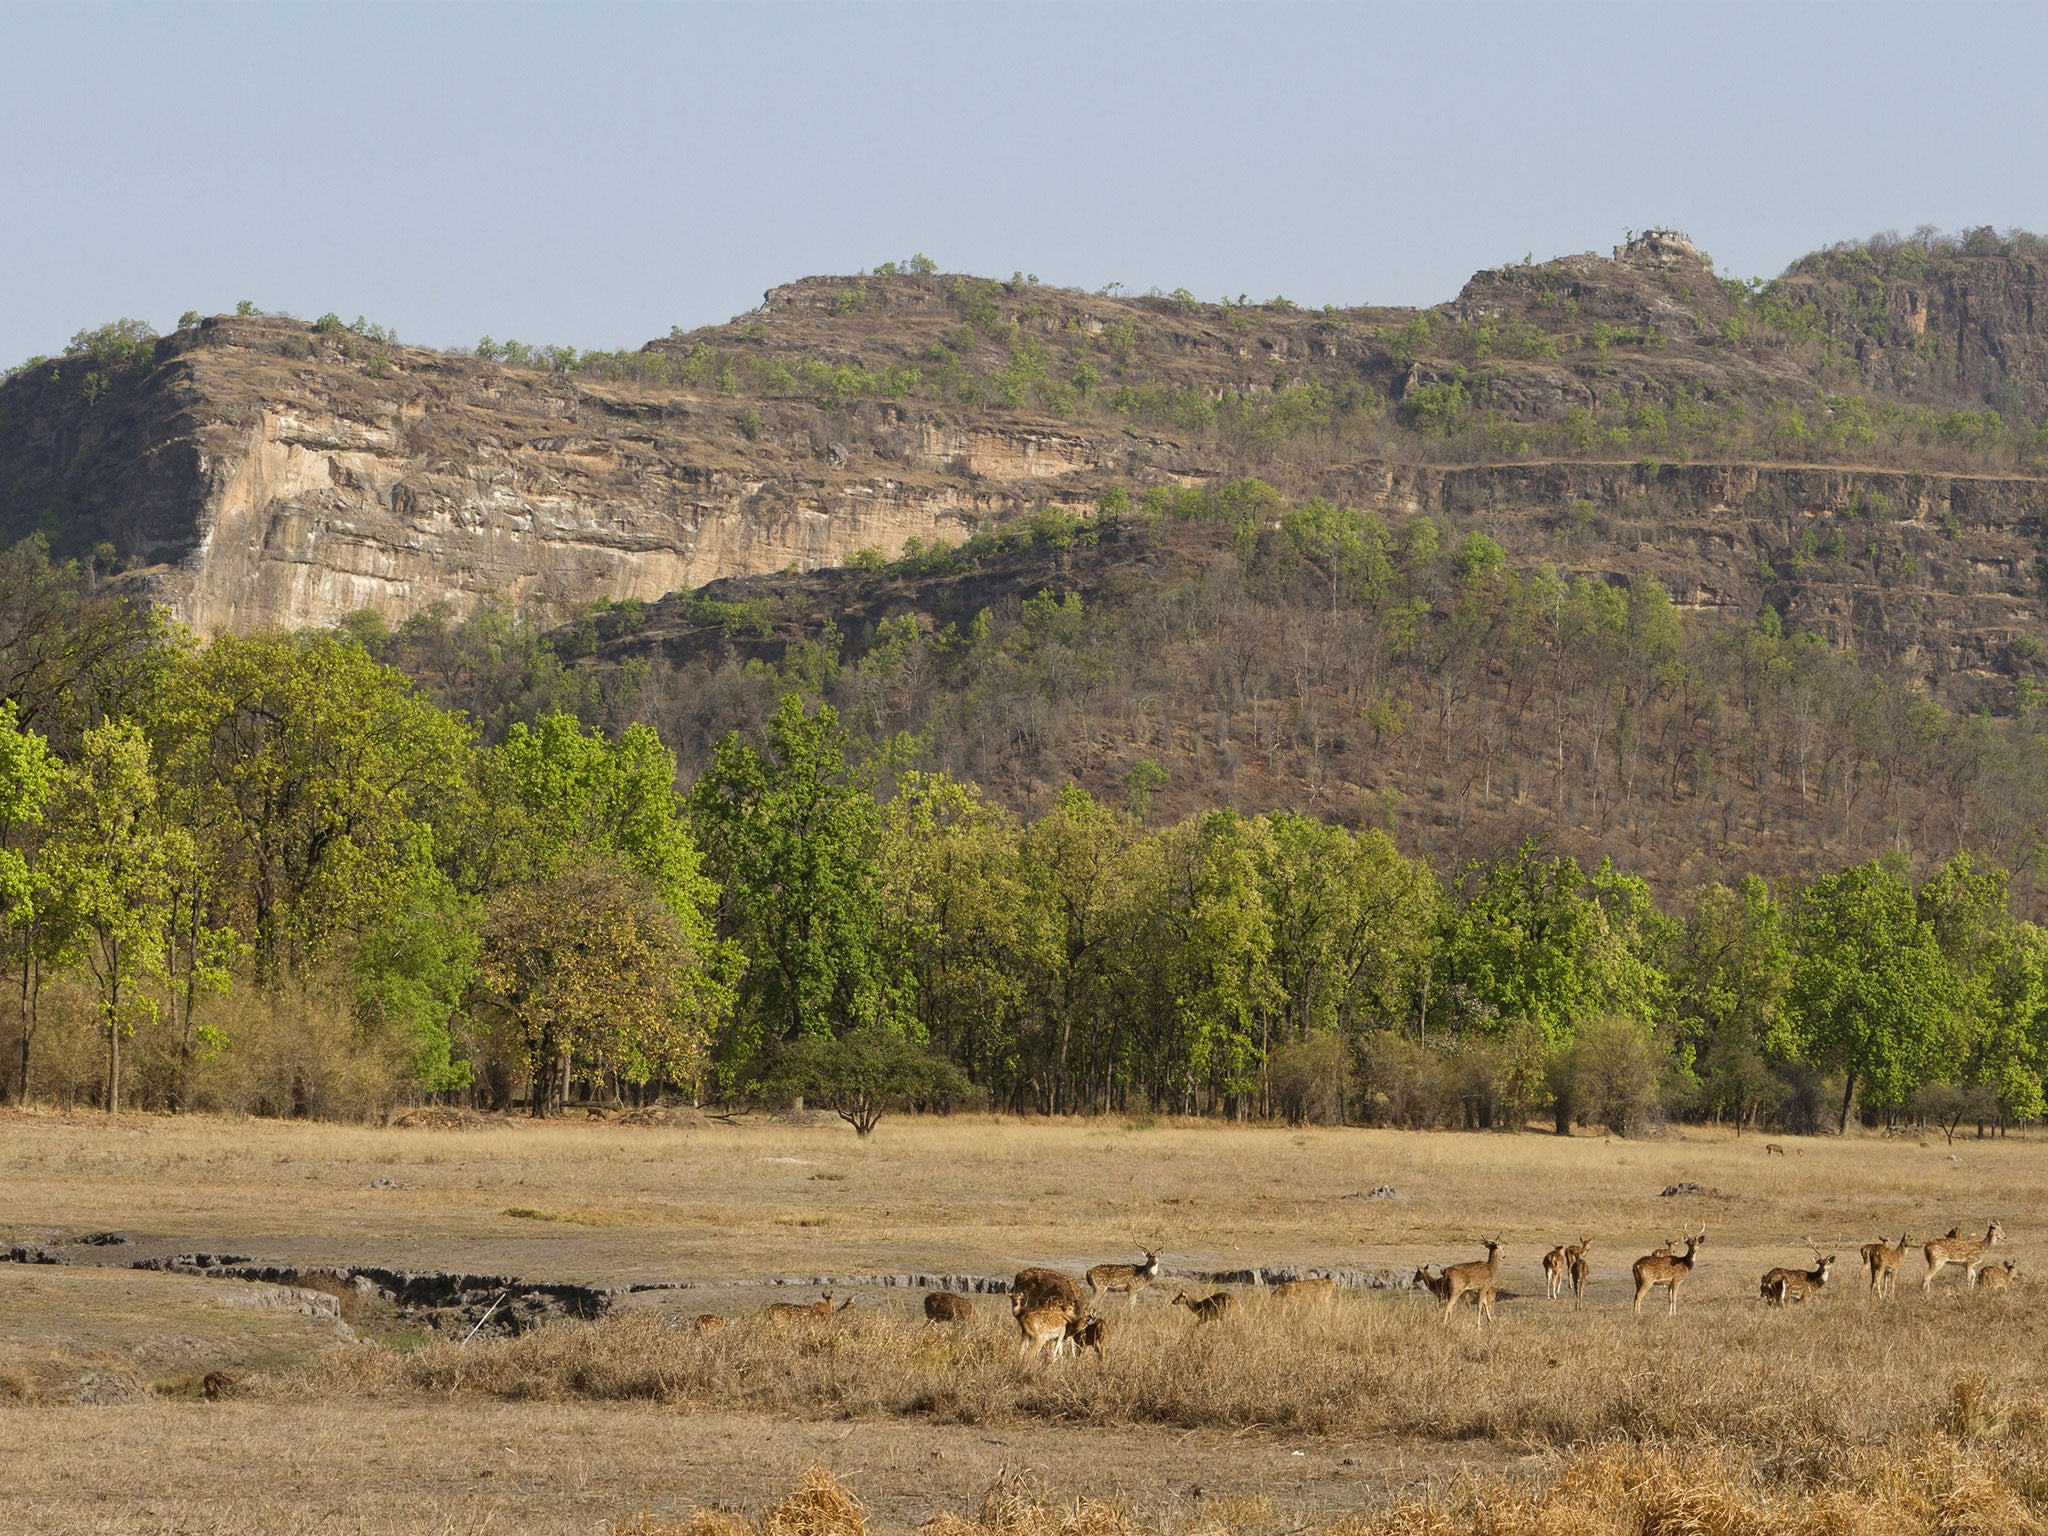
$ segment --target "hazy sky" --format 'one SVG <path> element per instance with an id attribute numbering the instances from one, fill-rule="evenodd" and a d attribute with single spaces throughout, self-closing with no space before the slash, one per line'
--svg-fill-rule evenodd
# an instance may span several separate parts
<path id="1" fill-rule="evenodd" d="M 167 329 L 185 308 L 361 313 L 420 343 L 472 343 L 481 333 L 592 346 L 628 344 L 749 309 L 770 284 L 928 251 L 943 267 L 1097 288 L 1108 282 L 1315 303 L 1428 303 L 1451 297 L 1474 268 L 1615 244 L 1630 225 L 1684 228 L 1733 275 L 1771 273 L 1816 244 L 1919 223 L 2048 227 L 2047 7 L 1769 6 L 797 5 L 35 6 L 0 2 L 0 365 L 59 348 L 78 327 L 132 314 Z"/>

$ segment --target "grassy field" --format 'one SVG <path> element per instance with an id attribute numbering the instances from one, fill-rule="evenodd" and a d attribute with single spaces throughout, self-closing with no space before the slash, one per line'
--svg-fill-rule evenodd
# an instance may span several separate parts
<path id="1" fill-rule="evenodd" d="M 2048 1326 L 2026 1277 L 2048 1176 L 2040 1142 L 1854 1138 L 1785 1145 L 1692 1131 L 1642 1141 L 982 1119 L 889 1122 L 866 1144 L 838 1125 L 760 1124 L 679 1131 L 578 1123 L 427 1132 L 209 1119 L 0 1118 L 0 1245 L 119 1230 L 137 1251 L 208 1249 L 276 1260 L 462 1269 L 608 1284 L 690 1280 L 701 1288 L 638 1294 L 604 1320 L 465 1345 L 388 1330 L 341 1348 L 316 1320 L 221 1303 L 237 1283 L 99 1270 L 0 1265 L 0 1474 L 25 1530 L 272 1530 L 291 1508 L 294 1529 L 595 1531 L 685 1521 L 698 1506 L 771 1509 L 814 1464 L 831 1469 L 879 1530 L 984 1510 L 985 1489 L 1015 1487 L 1014 1519 L 1070 1521 L 1092 1499 L 1125 1529 L 1295 1531 L 1342 1519 L 1474 1519 L 1474 1498 L 1536 1530 L 1572 1486 L 1625 1525 L 1666 1458 L 1708 1470 L 1725 1514 L 1863 1499 L 1898 1530 L 1973 1487 L 1968 1509 L 2026 1521 L 2048 1508 Z M 1162 1293 L 1111 1304 L 1107 1360 L 1022 1362 L 1003 1297 L 981 1297 L 970 1323 L 927 1329 L 914 1290 L 870 1288 L 832 1323 L 772 1328 L 757 1316 L 769 1300 L 809 1298 L 761 1280 L 908 1271 L 979 1275 L 1134 1258 L 1137 1241 L 1163 1249 Z M 1371 1290 L 1304 1307 L 1255 1295 L 1212 1328 L 1165 1304 L 1186 1272 L 1265 1264 L 1395 1270 L 1472 1258 L 1493 1234 L 1505 1238 L 1497 1323 L 1439 1322 L 1423 1295 Z M 1923 1296 L 1916 1250 L 1894 1301 L 1868 1297 L 1855 1251 L 1882 1232 L 1921 1238 L 1997 1218 L 2024 1278 L 2010 1296 L 1968 1291 L 1951 1272 Z M 1628 1262 L 1691 1224 L 1709 1232 L 1675 1318 L 1631 1312 Z M 1756 1299 L 1763 1268 L 1809 1261 L 1808 1241 L 1839 1256 L 1836 1283 L 1813 1305 L 1776 1311 Z M 1542 1252 L 1590 1235 L 1594 1278 L 1584 1310 L 1543 1298 Z M 205 1368 L 240 1377 L 229 1401 L 199 1402 L 190 1385 Z M 706 1336 L 680 1323 L 709 1310 L 733 1322 Z"/>

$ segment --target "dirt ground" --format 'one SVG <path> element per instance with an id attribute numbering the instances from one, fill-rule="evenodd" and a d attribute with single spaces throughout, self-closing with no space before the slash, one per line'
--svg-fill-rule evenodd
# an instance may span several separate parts
<path id="1" fill-rule="evenodd" d="M 68 1260 L 201 1250 L 273 1261 L 452 1269 L 601 1284 L 693 1282 L 622 1302 L 675 1315 L 741 1315 L 809 1292 L 760 1282 L 899 1272 L 1002 1276 L 1029 1262 L 1079 1269 L 1159 1246 L 1168 1276 L 1259 1263 L 1390 1270 L 1477 1257 L 1480 1238 L 1503 1236 L 1501 1340 L 1549 1326 L 1539 1258 L 1553 1243 L 1594 1238 L 1593 1309 L 1631 1328 L 1629 1261 L 1690 1224 L 1711 1234 L 1685 1304 L 1739 1319 L 1746 1379 L 1768 1380 L 1772 1331 L 1749 1324 L 1762 1267 L 1810 1261 L 1809 1243 L 1839 1254 L 1835 1292 L 1821 1302 L 1854 1350 L 1868 1335 L 1856 1248 L 1883 1233 L 1917 1238 L 2002 1219 L 2025 1275 L 2048 1182 L 2039 1142 L 1858 1138 L 1787 1141 L 1781 1158 L 1757 1140 L 1693 1131 L 1647 1140 L 996 1120 L 889 1121 L 866 1143 L 838 1124 L 718 1124 L 691 1130 L 572 1123 L 431 1132 L 222 1119 L 0 1115 L 0 1245 L 58 1245 Z M 814 1462 L 830 1468 L 890 1530 L 971 1507 L 999 1473 L 1021 1473 L 1052 1500 L 1112 1500 L 1157 1528 L 1293 1529 L 1471 1473 L 1543 1469 L 1552 1453 L 1500 1436 L 1320 1435 L 1031 1421 L 958 1425 L 919 1418 L 783 1416 L 627 1401 L 198 1400 L 199 1375 L 286 1373 L 348 1343 L 333 1321 L 235 1301 L 243 1283 L 87 1267 L 0 1264 L 0 1470 L 12 1529 L 31 1531 L 604 1531 L 644 1510 L 671 1519 L 701 1504 L 760 1509 Z M 1946 1277 L 1933 1303 L 1918 1297 L 1919 1253 L 1904 1266 L 1901 1307 L 1965 1304 Z M 909 1317 L 917 1291 L 867 1287 L 861 1307 Z M 106 1231 L 131 1241 L 99 1250 L 63 1241 Z M 1471 1356 L 1484 1370 L 1541 1353 Z"/>

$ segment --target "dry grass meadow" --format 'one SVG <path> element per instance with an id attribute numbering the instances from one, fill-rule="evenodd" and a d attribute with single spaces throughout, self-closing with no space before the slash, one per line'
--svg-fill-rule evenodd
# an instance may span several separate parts
<path id="1" fill-rule="evenodd" d="M 841 1536 L 942 1522 L 945 1536 L 1369 1530 L 2036 1530 L 2048 1510 L 2048 1328 L 2031 1278 L 2048 1170 L 2039 1141 L 1815 1139 L 1768 1157 L 1761 1141 L 1692 1130 L 1641 1140 L 974 1119 L 888 1121 L 868 1144 L 840 1126 L 761 1123 L 681 1130 L 578 1123 L 436 1132 L 218 1119 L 0 1117 L 0 1247 L 119 1230 L 135 1252 L 207 1250 L 305 1264 L 360 1262 L 602 1283 L 698 1282 L 624 1297 L 607 1318 L 463 1344 L 389 1319 L 361 1318 L 352 1344 L 333 1325 L 236 1302 L 237 1282 L 81 1268 L 0 1264 L 0 1470 L 12 1529 L 35 1531 L 661 1531 Z M 764 1305 L 816 1294 L 761 1281 L 910 1271 L 985 1276 L 1135 1258 L 1134 1239 L 1163 1249 L 1163 1292 L 1111 1303 L 1107 1359 L 1021 1361 L 1004 1297 L 978 1297 L 969 1323 L 927 1327 L 914 1289 L 861 1286 L 851 1313 L 790 1328 L 761 1320 Z M 1362 1290 L 1310 1305 L 1244 1293 L 1234 1314 L 1207 1328 L 1166 1303 L 1188 1272 L 1280 1263 L 1367 1270 L 1471 1259 L 1494 1233 L 1505 1239 L 1497 1323 L 1482 1329 L 1467 1306 L 1446 1326 L 1421 1294 Z M 2001 1219 L 2023 1280 L 2008 1296 L 1969 1291 L 1952 1271 L 1924 1296 L 1917 1250 L 1888 1302 L 1868 1296 L 1855 1254 L 1881 1232 L 1923 1237 Z M 1629 1262 L 1689 1224 L 1709 1232 L 1675 1318 L 1630 1310 Z M 1765 1267 L 1808 1262 L 1807 1241 L 1839 1256 L 1836 1281 L 1816 1303 L 1778 1311 L 1756 1298 Z M 1585 1309 L 1544 1299 L 1542 1252 L 1590 1235 L 1594 1276 Z M 201 1401 L 195 1383 L 209 1369 L 238 1377 L 225 1401 Z M 731 1319 L 709 1334 L 688 1325 L 703 1311 Z"/>

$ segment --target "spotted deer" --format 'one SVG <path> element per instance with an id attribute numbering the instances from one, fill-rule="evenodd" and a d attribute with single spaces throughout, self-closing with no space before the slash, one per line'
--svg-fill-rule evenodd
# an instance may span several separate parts
<path id="1" fill-rule="evenodd" d="M 1186 1307 L 1194 1317 L 1198 1325 L 1214 1323 L 1220 1320 L 1234 1306 L 1234 1297 L 1228 1292 L 1218 1291 L 1199 1299 L 1193 1298 L 1183 1291 L 1176 1295 L 1171 1305 Z"/>
<path id="2" fill-rule="evenodd" d="M 1335 1280 L 1325 1277 L 1311 1277 L 1281 1282 L 1272 1288 L 1271 1294 L 1274 1299 L 1280 1301 L 1326 1301 L 1334 1299 L 1336 1291 Z"/>
<path id="3" fill-rule="evenodd" d="M 819 1301 L 809 1304 L 801 1304 L 780 1302 L 771 1304 L 765 1309 L 764 1316 L 772 1323 L 789 1323 L 802 1321 L 806 1319 L 827 1317 L 833 1312 L 832 1293 L 826 1292 Z M 851 1305 L 851 1297 L 846 1304 Z"/>
<path id="4" fill-rule="evenodd" d="M 1781 1306 L 1818 1296 L 1828 1283 L 1836 1255 L 1822 1257 L 1816 1248 L 1813 1255 L 1817 1261 L 1815 1269 L 1807 1271 L 1777 1266 L 1765 1273 L 1760 1284 L 1760 1296 L 1771 1304 Z"/>
<path id="5" fill-rule="evenodd" d="M 1776 1143 L 1765 1143 L 1763 1151 L 1766 1156 L 1774 1155 L 1782 1158 L 1786 1155 L 1783 1147 Z"/>
<path id="6" fill-rule="evenodd" d="M 1063 1348 L 1077 1357 L 1084 1350 L 1093 1350 L 1099 1359 L 1106 1359 L 1106 1322 L 1100 1315 L 1090 1315 L 1084 1319 L 1076 1318 L 1068 1322 L 1062 1344 Z"/>
<path id="7" fill-rule="evenodd" d="M 1158 1252 L 1145 1249 L 1145 1262 L 1139 1265 L 1121 1264 L 1101 1264 L 1087 1271 L 1086 1277 L 1091 1301 L 1105 1294 L 1120 1292 L 1125 1293 L 1131 1305 L 1135 1305 L 1136 1295 L 1159 1277 L 1161 1269 Z"/>
<path id="8" fill-rule="evenodd" d="M 693 1324 L 695 1331 L 700 1335 L 708 1334 L 724 1328 L 727 1324 L 727 1319 L 717 1314 L 701 1314 L 696 1317 Z"/>
<path id="9" fill-rule="evenodd" d="M 1448 1293 L 1442 1304 L 1442 1317 L 1446 1322 L 1461 1297 L 1468 1292 L 1474 1294 L 1481 1323 L 1492 1317 L 1495 1298 L 1495 1278 L 1503 1249 L 1500 1238 L 1483 1242 L 1488 1254 L 1487 1259 L 1449 1266 L 1442 1270 Z"/>
<path id="10" fill-rule="evenodd" d="M 1974 1284 L 1979 1270 L 1985 1263 L 1990 1249 L 2003 1241 L 2004 1233 L 2001 1223 L 1993 1221 L 1989 1225 L 1982 1241 L 1960 1238 L 1958 1229 L 1951 1229 L 1950 1236 L 1929 1241 L 1923 1248 L 1927 1269 L 1922 1281 L 1923 1293 L 1927 1292 L 1942 1269 L 1951 1264 L 1963 1267 L 1970 1283 Z"/>
<path id="11" fill-rule="evenodd" d="M 924 1295 L 923 1307 L 928 1323 L 947 1323 L 971 1320 L 974 1311 L 972 1303 L 965 1296 L 943 1291 L 929 1291 Z"/>
<path id="12" fill-rule="evenodd" d="M 1704 1243 L 1705 1231 L 1703 1227 L 1697 1236 L 1690 1236 L 1685 1239 L 1685 1252 L 1681 1255 L 1657 1250 L 1637 1260 L 1631 1268 L 1635 1284 L 1634 1309 L 1639 1315 L 1644 1296 L 1658 1286 L 1668 1287 L 1670 1300 L 1669 1313 L 1675 1315 L 1678 1290 L 1694 1267 L 1698 1248 Z"/>
<path id="13" fill-rule="evenodd" d="M 1069 1325 L 1075 1321 L 1076 1312 L 1063 1305 L 1034 1304 L 1020 1292 L 1012 1297 L 1013 1315 L 1020 1331 L 1020 1355 L 1025 1358 L 1042 1357 L 1049 1351 L 1057 1357 L 1066 1338 Z"/>
<path id="14" fill-rule="evenodd" d="M 1590 1272 L 1589 1256 L 1591 1245 L 1591 1237 L 1582 1237 L 1579 1243 L 1565 1250 L 1567 1266 L 1575 1304 L 1582 1307 Z"/>
<path id="15" fill-rule="evenodd" d="M 1871 1292 L 1880 1297 L 1895 1295 L 1897 1272 L 1910 1246 L 1910 1234 L 1904 1232 L 1896 1245 L 1887 1244 L 1883 1238 L 1862 1247 L 1860 1253 L 1867 1270 Z"/>
<path id="16" fill-rule="evenodd" d="M 1066 1306 L 1078 1314 L 1081 1306 L 1080 1287 L 1070 1276 L 1059 1271 L 1045 1268 L 1026 1268 L 1018 1272 L 1011 1284 L 1012 1295 L 1022 1295 L 1030 1306 Z"/>
<path id="17" fill-rule="evenodd" d="M 2017 1261 L 2008 1260 L 1999 1265 L 1987 1264 L 1980 1269 L 1975 1280 L 1975 1288 L 2008 1291 L 2017 1277 Z"/>
<path id="18" fill-rule="evenodd" d="M 1542 1263 L 1546 1278 L 1548 1299 L 1555 1301 L 1560 1298 L 1568 1275 L 1567 1246 L 1558 1245 L 1543 1256 Z"/>
<path id="19" fill-rule="evenodd" d="M 1447 1275 L 1431 1273 L 1432 1266 L 1425 1264 L 1416 1269 L 1414 1276 L 1415 1284 L 1426 1290 L 1440 1303 L 1445 1301 L 1449 1294 L 1449 1281 Z"/>

